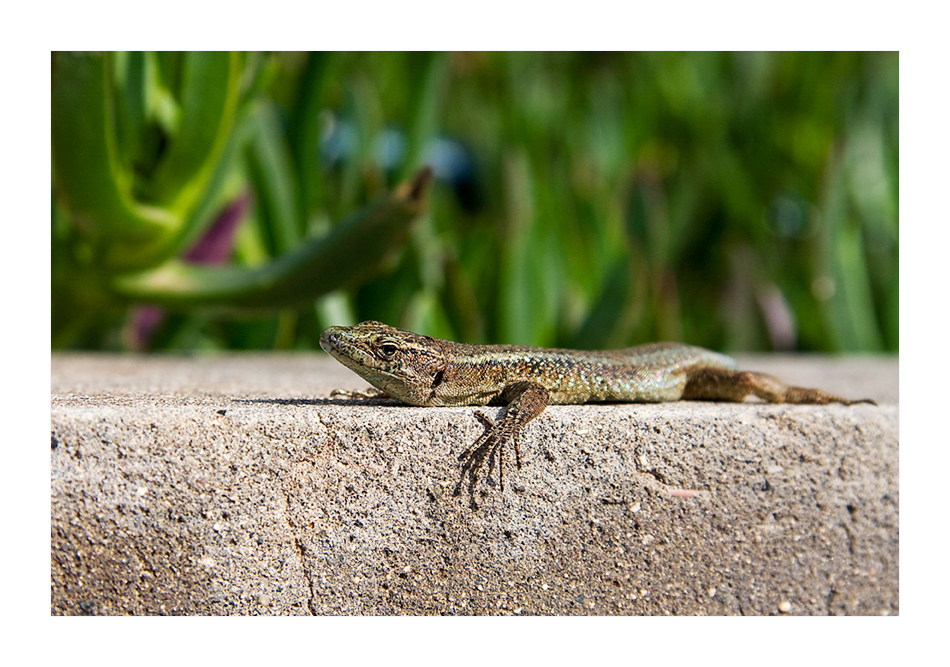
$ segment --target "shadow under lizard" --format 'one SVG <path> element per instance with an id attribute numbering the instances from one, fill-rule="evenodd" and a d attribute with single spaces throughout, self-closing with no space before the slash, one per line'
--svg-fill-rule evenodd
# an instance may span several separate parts
<path id="1" fill-rule="evenodd" d="M 487 430 L 458 457 L 465 462 L 455 494 L 459 496 L 463 479 L 468 475 L 471 504 L 475 508 L 474 491 L 480 468 L 487 459 L 489 478 L 497 457 L 500 489 L 504 491 L 504 451 L 507 444 L 514 445 L 517 467 L 521 467 L 519 440 L 522 428 L 549 405 L 600 402 L 651 403 L 696 400 L 741 402 L 751 395 L 772 403 L 821 404 L 875 403 L 871 399 L 850 400 L 821 390 L 789 386 L 769 374 L 738 370 L 732 357 L 682 343 L 656 343 L 609 351 L 583 351 L 512 345 L 469 345 L 417 334 L 371 320 L 349 327 L 329 327 L 321 334 L 320 347 L 380 391 L 374 396 L 393 398 L 409 405 L 436 407 L 476 405 L 502 405 L 507 407 L 498 422 L 476 412 Z"/>

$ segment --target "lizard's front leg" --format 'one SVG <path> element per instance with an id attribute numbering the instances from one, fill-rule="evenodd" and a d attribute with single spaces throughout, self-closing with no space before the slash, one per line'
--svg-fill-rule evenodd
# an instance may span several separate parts
<path id="1" fill-rule="evenodd" d="M 474 498 L 474 489 L 478 479 L 478 473 L 487 456 L 489 479 L 497 455 L 498 460 L 500 489 L 504 492 L 504 481 L 503 474 L 505 446 L 510 442 L 514 445 L 517 467 L 521 467 L 519 439 L 522 428 L 544 410 L 548 403 L 549 393 L 543 386 L 529 382 L 518 382 L 506 387 L 499 398 L 507 407 L 502 418 L 495 422 L 480 412 L 475 414 L 486 427 L 485 432 L 467 449 L 458 458 L 465 461 L 459 482 L 454 492 L 456 496 L 460 495 L 462 483 L 467 474 L 469 481 L 469 493 L 472 507 L 477 508 Z"/>

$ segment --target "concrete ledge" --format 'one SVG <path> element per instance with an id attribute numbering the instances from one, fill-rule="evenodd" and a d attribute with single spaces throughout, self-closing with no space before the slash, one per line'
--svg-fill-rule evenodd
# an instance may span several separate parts
<path id="1" fill-rule="evenodd" d="M 483 431 L 470 408 L 431 409 L 327 399 L 332 387 L 361 388 L 362 381 L 324 355 L 244 355 L 207 358 L 52 355 L 51 444 L 51 614 L 896 614 L 899 610 L 898 363 L 896 359 L 757 358 L 740 360 L 744 368 L 775 373 L 787 381 L 880 401 L 881 406 L 805 406 L 696 403 L 550 407 L 528 427 L 522 442 L 524 469 L 506 468 L 506 493 L 490 492 L 476 512 L 452 492 L 459 478 L 458 454 Z M 670 489 L 702 490 L 696 497 L 670 496 Z"/>

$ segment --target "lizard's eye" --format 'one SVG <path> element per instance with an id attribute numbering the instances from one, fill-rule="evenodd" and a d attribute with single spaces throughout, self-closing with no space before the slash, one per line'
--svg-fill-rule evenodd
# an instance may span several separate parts
<path id="1" fill-rule="evenodd" d="M 392 359 L 396 355 L 397 349 L 396 345 L 389 343 L 380 346 L 379 350 L 382 356 L 387 360 Z"/>

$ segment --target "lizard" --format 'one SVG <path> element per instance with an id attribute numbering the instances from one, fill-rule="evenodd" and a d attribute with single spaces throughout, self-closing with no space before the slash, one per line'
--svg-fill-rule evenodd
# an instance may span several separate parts
<path id="1" fill-rule="evenodd" d="M 471 505 L 477 507 L 473 497 L 479 471 L 487 456 L 489 480 L 497 456 L 500 488 L 504 492 L 504 452 L 508 443 L 514 446 L 517 467 L 521 469 L 520 436 L 525 426 L 548 406 L 597 402 L 653 403 L 692 400 L 741 402 L 751 395 L 772 403 L 817 404 L 877 404 L 871 399 L 851 400 L 817 389 L 790 386 L 773 376 L 760 372 L 738 370 L 735 360 L 723 354 L 683 343 L 661 342 L 608 351 L 585 351 L 513 345 L 485 345 L 463 344 L 406 331 L 375 321 L 366 321 L 354 326 L 330 326 L 321 333 L 320 345 L 330 355 L 376 388 L 368 392 L 333 392 L 337 395 L 391 398 L 409 405 L 430 407 L 502 405 L 507 407 L 497 422 L 476 411 L 486 431 L 458 457 L 464 462 L 455 495 L 460 495 L 462 482 L 468 474 Z"/>

